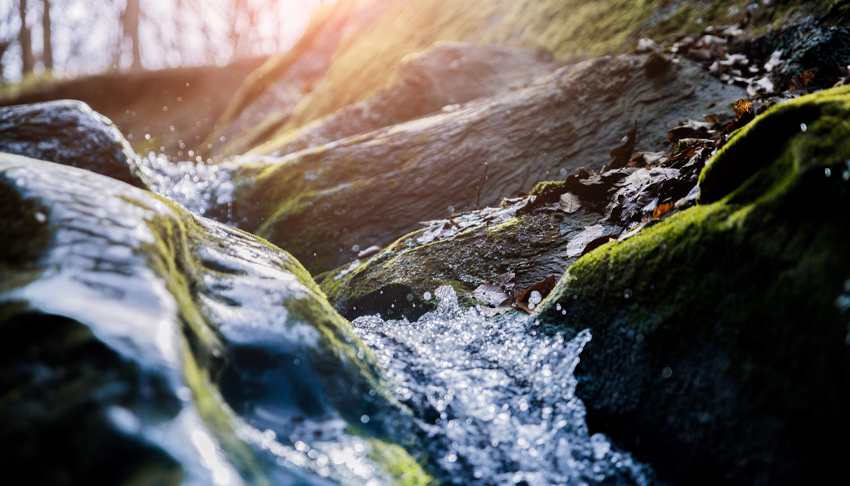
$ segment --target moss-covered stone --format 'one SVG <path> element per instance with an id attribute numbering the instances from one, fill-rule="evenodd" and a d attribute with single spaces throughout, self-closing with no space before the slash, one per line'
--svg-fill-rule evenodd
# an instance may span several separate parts
<path id="1" fill-rule="evenodd" d="M 0 460 L 9 475 L 36 470 L 35 484 L 77 484 L 107 478 L 111 484 L 213 482 L 215 478 L 240 476 L 248 484 L 276 484 L 318 472 L 309 464 L 296 475 L 275 463 L 279 455 L 298 454 L 293 443 L 340 440 L 339 423 L 361 424 L 362 415 L 371 417 L 362 433 L 388 442 L 413 443 L 410 416 L 387 392 L 382 372 L 371 352 L 355 337 L 300 264 L 289 255 L 252 235 L 193 216 L 174 203 L 91 172 L 5 154 L 0 155 L 0 182 L 4 187 L 0 224 L 12 237 L 31 240 L 29 248 L 17 239 L 0 261 L 0 330 L 3 334 L 0 382 Z M 392 456 L 401 463 L 407 453 L 399 447 Z M 269 436 L 274 431 L 279 439 L 272 447 Z"/>
<path id="2" fill-rule="evenodd" d="M 576 374 L 579 380 L 577 393 L 586 403 L 590 429 L 611 434 L 621 445 L 653 463 L 661 475 L 675 482 L 703 484 L 795 484 L 825 481 L 842 474 L 850 423 L 845 412 L 850 404 L 850 359 L 847 306 L 842 306 L 850 277 L 850 257 L 845 250 L 850 233 L 850 165 L 850 89 L 840 88 L 779 105 L 736 134 L 702 175 L 700 204 L 646 230 L 625 242 L 606 245 L 575 263 L 536 315 L 551 328 L 575 332 L 589 327 L 594 337 L 584 350 Z"/>

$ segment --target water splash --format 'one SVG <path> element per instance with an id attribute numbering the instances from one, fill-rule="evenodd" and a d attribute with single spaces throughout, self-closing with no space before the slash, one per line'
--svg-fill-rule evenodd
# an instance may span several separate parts
<path id="1" fill-rule="evenodd" d="M 170 162 L 165 155 L 152 155 L 137 159 L 138 166 L 152 191 L 183 206 L 193 213 L 224 223 L 231 223 L 234 185 L 231 181 L 230 172 L 225 165 L 208 165 L 203 162 L 194 163 L 190 161 Z"/>
<path id="2" fill-rule="evenodd" d="M 584 405 L 574 394 L 576 383 L 573 373 L 583 347 L 592 337 L 587 329 L 570 340 L 565 340 L 561 334 L 543 335 L 529 317 L 516 314 L 488 320 L 475 311 L 460 309 L 454 289 L 446 286 L 435 291 L 440 301 L 437 311 L 423 315 L 417 322 L 384 320 L 377 316 L 360 317 L 352 323 L 358 336 L 373 349 L 395 385 L 394 393 L 415 410 L 423 433 L 427 451 L 456 482 L 463 484 L 585 485 L 590 484 L 649 484 L 651 471 L 625 453 L 615 450 L 602 434 L 590 435 L 586 426 Z"/>

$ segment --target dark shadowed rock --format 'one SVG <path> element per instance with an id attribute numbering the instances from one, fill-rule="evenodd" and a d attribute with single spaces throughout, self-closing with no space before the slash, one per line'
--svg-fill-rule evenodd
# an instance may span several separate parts
<path id="1" fill-rule="evenodd" d="M 584 350 L 577 371 L 577 394 L 586 405 L 590 430 L 609 434 L 622 446 L 651 462 L 662 477 L 675 484 L 786 485 L 829 482 L 842 475 L 850 449 L 850 345 L 850 256 L 846 250 L 850 234 L 850 131 L 850 89 L 839 88 L 778 105 L 737 133 L 701 174 L 698 204 L 625 241 L 608 244 L 576 262 L 541 307 L 536 318 L 553 329 L 574 333 L 589 328 L 593 337 Z"/>
<path id="2" fill-rule="evenodd" d="M 240 162 L 233 176 L 237 185 L 234 208 L 243 228 L 263 236 L 298 257 L 312 273 L 326 271 L 349 261 L 354 247 L 384 246 L 417 228 L 419 221 L 443 217 L 453 210 L 471 209 L 479 198 L 477 188 L 487 163 L 488 179 L 481 189 L 480 205 L 491 205 L 542 180 L 563 176 L 581 166 L 597 168 L 609 161 L 609 153 L 637 122 L 636 151 L 659 151 L 665 147 L 660 139 L 641 136 L 645 133 L 663 133 L 671 121 L 699 117 L 709 105 L 732 103 L 744 93 L 738 88 L 725 86 L 690 64 L 673 65 L 664 75 L 650 80 L 642 69 L 643 57 L 603 58 L 560 69 L 522 89 L 469 103 L 460 109 L 408 122 L 275 159 L 271 158 Z"/>
<path id="3" fill-rule="evenodd" d="M 555 67 L 550 55 L 542 51 L 443 41 L 422 52 L 407 56 L 399 66 L 398 81 L 394 86 L 365 101 L 350 105 L 333 114 L 293 131 L 276 135 L 249 153 L 261 155 L 284 155 L 308 148 L 315 147 L 355 135 L 403 122 L 444 109 L 459 109 L 458 105 L 480 98 L 493 96 L 510 88 L 519 89 L 535 77 L 552 71 Z"/>
<path id="4" fill-rule="evenodd" d="M 67 100 L 49 102 L 0 108 L 0 151 L 85 169 L 128 183 L 141 188 L 146 188 L 135 161 L 135 154 L 127 141 L 111 121 L 94 111 L 83 102 Z"/>
<path id="5" fill-rule="evenodd" d="M 0 466 L 8 477 L 28 477 L 28 484 L 348 484 L 355 466 L 368 477 L 392 484 L 398 466 L 421 480 L 424 473 L 406 451 L 380 438 L 411 443 L 407 415 L 385 394 L 382 374 L 371 354 L 332 309 L 305 270 L 291 256 L 246 233 L 196 217 L 171 202 L 91 172 L 3 153 L 0 157 L 0 227 L 5 232 L 0 245 L 0 411 Z M 327 455 L 346 447 L 354 454 L 350 467 L 329 461 Z M 375 450 L 390 451 L 373 461 L 365 456 Z M 304 443 L 317 451 L 307 457 Z M 349 434 L 351 425 L 356 425 L 359 436 Z"/>

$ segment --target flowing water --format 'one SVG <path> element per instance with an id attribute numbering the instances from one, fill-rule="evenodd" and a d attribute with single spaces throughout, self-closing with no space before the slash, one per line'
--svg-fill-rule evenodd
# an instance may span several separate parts
<path id="1" fill-rule="evenodd" d="M 419 425 L 427 436 L 427 452 L 437 457 L 440 466 L 461 484 L 541 485 L 648 484 L 651 471 L 625 453 L 617 451 L 602 434 L 588 434 L 584 406 L 574 394 L 576 383 L 573 373 L 583 347 L 592 337 L 587 329 L 568 341 L 559 334 L 544 336 L 529 317 L 516 315 L 487 320 L 474 309 L 462 310 L 453 289 L 447 286 L 437 290 L 438 310 L 424 315 L 416 322 L 384 320 L 377 316 L 362 317 L 354 320 L 355 333 L 374 350 L 395 384 L 395 394 L 419 413 Z"/>
<path id="2" fill-rule="evenodd" d="M 592 337 L 587 329 L 569 340 L 558 334 L 544 334 L 530 317 L 516 313 L 487 319 L 475 309 L 462 310 L 452 287 L 442 287 L 426 299 L 439 298 L 438 308 L 415 321 L 383 319 L 379 316 L 361 317 L 352 322 L 356 334 L 373 349 L 394 387 L 394 395 L 413 410 L 422 438 L 416 448 L 431 457 L 455 484 L 544 486 L 549 485 L 650 485 L 653 476 L 652 469 L 613 447 L 605 435 L 588 433 L 583 403 L 574 395 L 576 380 L 573 374 L 583 347 Z M 271 432 L 250 428 L 247 439 L 276 456 L 280 465 L 341 484 L 373 484 L 381 476 L 364 460 L 368 443 L 338 432 L 332 441 L 309 443 L 297 441 L 294 447 L 281 445 Z M 232 200 L 233 186 L 226 166 L 211 166 L 192 162 L 170 163 L 163 157 L 147 157 L 139 162 L 154 191 L 185 206 L 188 210 L 235 226 L 228 209 Z"/>

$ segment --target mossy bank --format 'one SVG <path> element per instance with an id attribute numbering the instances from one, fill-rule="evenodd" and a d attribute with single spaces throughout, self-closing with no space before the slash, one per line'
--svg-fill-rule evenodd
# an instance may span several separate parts
<path id="1" fill-rule="evenodd" d="M 554 330 L 576 332 L 589 327 L 593 337 L 583 353 L 576 374 L 579 381 L 577 394 L 586 402 L 590 430 L 608 433 L 626 448 L 652 462 L 662 476 L 681 484 L 796 484 L 828 481 L 841 475 L 848 452 L 850 389 L 850 303 L 850 254 L 847 250 L 850 223 L 850 88 L 838 88 L 776 106 L 737 134 L 701 175 L 700 204 L 621 243 L 608 244 L 578 260 L 535 316 Z"/>

